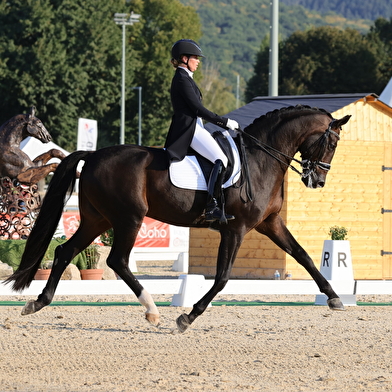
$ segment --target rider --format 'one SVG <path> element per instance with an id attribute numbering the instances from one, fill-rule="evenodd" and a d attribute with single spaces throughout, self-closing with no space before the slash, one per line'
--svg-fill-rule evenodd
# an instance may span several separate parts
<path id="1" fill-rule="evenodd" d="M 171 83 L 171 99 L 174 113 L 167 137 L 165 147 L 169 154 L 170 160 L 181 160 L 186 156 L 189 146 L 214 164 L 207 187 L 208 196 L 205 214 L 205 220 L 208 222 L 232 220 L 234 216 L 223 213 L 218 203 L 221 193 L 224 176 L 228 163 L 228 159 L 208 130 L 204 128 L 202 118 L 225 129 L 235 130 L 239 128 L 237 121 L 219 116 L 205 108 L 202 103 L 202 94 L 193 79 L 193 74 L 199 66 L 200 58 L 204 56 L 199 46 L 195 41 L 188 39 L 181 39 L 172 46 L 171 53 L 172 57 L 171 62 L 176 71 Z"/>

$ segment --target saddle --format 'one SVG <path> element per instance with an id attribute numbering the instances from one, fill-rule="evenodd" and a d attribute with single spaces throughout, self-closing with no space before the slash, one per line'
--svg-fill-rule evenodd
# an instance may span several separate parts
<path id="1" fill-rule="evenodd" d="M 214 164 L 191 149 L 188 155 L 181 161 L 171 162 L 169 169 L 169 176 L 171 181 L 174 186 L 185 189 L 198 190 L 202 190 L 207 191 L 208 180 Z M 228 165 L 224 181 L 223 188 L 228 188 L 237 182 L 241 174 L 241 161 L 239 152 L 236 144 L 234 140 L 228 132 L 215 131 L 212 135 L 215 139 L 222 150 L 228 158 Z"/>

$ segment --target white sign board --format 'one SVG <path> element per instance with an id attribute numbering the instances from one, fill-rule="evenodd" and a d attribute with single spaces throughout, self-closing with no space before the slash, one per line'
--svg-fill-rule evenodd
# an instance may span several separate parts
<path id="1" fill-rule="evenodd" d="M 94 151 L 96 150 L 98 132 L 97 125 L 97 121 L 89 119 L 79 118 L 78 123 L 78 131 L 77 146 L 77 150 Z"/>

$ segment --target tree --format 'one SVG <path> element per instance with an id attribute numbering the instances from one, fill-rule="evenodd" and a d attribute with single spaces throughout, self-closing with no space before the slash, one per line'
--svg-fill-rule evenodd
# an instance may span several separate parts
<path id="1" fill-rule="evenodd" d="M 119 83 L 121 46 L 117 44 L 118 29 L 112 20 L 113 9 L 124 10 L 123 0 L 108 2 L 101 0 L 98 7 L 95 0 L 86 0 L 82 3 L 75 0 L 16 0 L 11 3 L 2 0 L 0 7 L 0 88 L 2 96 L 0 107 L 0 118 L 2 122 L 16 114 L 25 112 L 28 107 L 33 104 L 37 107 L 38 115 L 47 127 L 58 144 L 67 149 L 74 149 L 76 143 L 77 117 L 97 118 L 101 132 L 110 132 L 116 124 L 115 109 L 119 100 Z"/>
<path id="2" fill-rule="evenodd" d="M 171 45 L 178 39 L 185 37 L 197 39 L 201 36 L 199 18 L 192 8 L 183 6 L 178 0 L 113 0 L 109 2 L 103 0 L 15 0 L 11 3 L 6 0 L 0 0 L 0 90 L 2 98 L 0 102 L 0 122 L 4 122 L 16 114 L 26 112 L 31 105 L 37 106 L 38 116 L 47 127 L 56 142 L 64 148 L 71 150 L 76 148 L 77 120 L 80 116 L 98 120 L 99 136 L 98 147 L 119 143 L 122 46 L 122 29 L 114 23 L 113 18 L 115 12 L 136 13 L 141 14 L 140 22 L 126 28 L 126 142 L 137 142 L 137 95 L 131 89 L 136 86 L 143 86 L 143 144 L 162 144 L 167 131 L 172 111 L 169 94 L 172 69 L 169 61 Z"/>
<path id="3" fill-rule="evenodd" d="M 307 32 L 296 32 L 279 44 L 279 95 L 288 95 L 339 93 L 376 92 L 380 89 L 380 74 L 378 70 L 378 61 L 376 48 L 365 37 L 355 30 L 350 29 L 342 30 L 329 27 L 310 28 Z M 256 93 L 265 95 L 268 89 L 268 65 L 266 61 L 268 48 L 264 46 L 258 57 L 255 69 L 255 75 L 247 85 L 247 99 Z"/>
<path id="4" fill-rule="evenodd" d="M 221 78 L 219 72 L 217 64 L 214 64 L 207 61 L 202 63 L 203 74 L 203 78 L 199 86 L 203 95 L 203 105 L 211 111 L 220 115 L 224 115 L 233 110 L 236 109 L 236 99 L 232 92 L 232 87 L 227 84 L 226 80 Z"/>
<path id="5" fill-rule="evenodd" d="M 386 85 L 392 76 L 392 16 L 389 21 L 383 18 L 378 18 L 375 22 L 371 28 L 367 36 L 368 40 L 374 44 L 377 49 L 377 54 L 379 61 L 379 71 L 381 75 L 381 83 L 384 87 Z"/>
<path id="6" fill-rule="evenodd" d="M 172 112 L 170 96 L 170 86 L 174 71 L 170 63 L 172 46 L 178 39 L 189 38 L 198 41 L 201 35 L 201 28 L 199 19 L 194 9 L 183 5 L 177 0 L 139 0 L 130 4 L 138 10 L 137 4 L 141 5 L 142 27 L 138 38 L 133 44 L 143 64 L 135 72 L 134 86 L 142 86 L 143 100 L 142 144 L 149 145 L 163 145 L 168 131 Z M 137 106 L 136 95 L 129 107 L 132 107 L 130 115 L 133 119 L 131 130 L 127 140 L 136 141 Z M 196 72 L 195 79 L 200 78 L 201 74 Z"/>
<path id="7" fill-rule="evenodd" d="M 268 95 L 269 71 L 269 36 L 266 36 L 263 40 L 261 44 L 260 49 L 256 56 L 256 62 L 254 68 L 254 73 L 252 77 L 248 81 L 245 92 L 245 99 L 248 103 L 253 98 L 259 95 L 264 96 Z"/>

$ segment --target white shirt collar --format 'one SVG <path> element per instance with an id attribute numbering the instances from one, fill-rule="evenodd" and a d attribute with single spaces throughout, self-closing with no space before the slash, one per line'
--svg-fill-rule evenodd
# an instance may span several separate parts
<path id="1" fill-rule="evenodd" d="M 184 69 L 193 80 L 193 72 L 191 72 L 188 68 L 181 66 L 177 67 L 183 69 Z"/>

